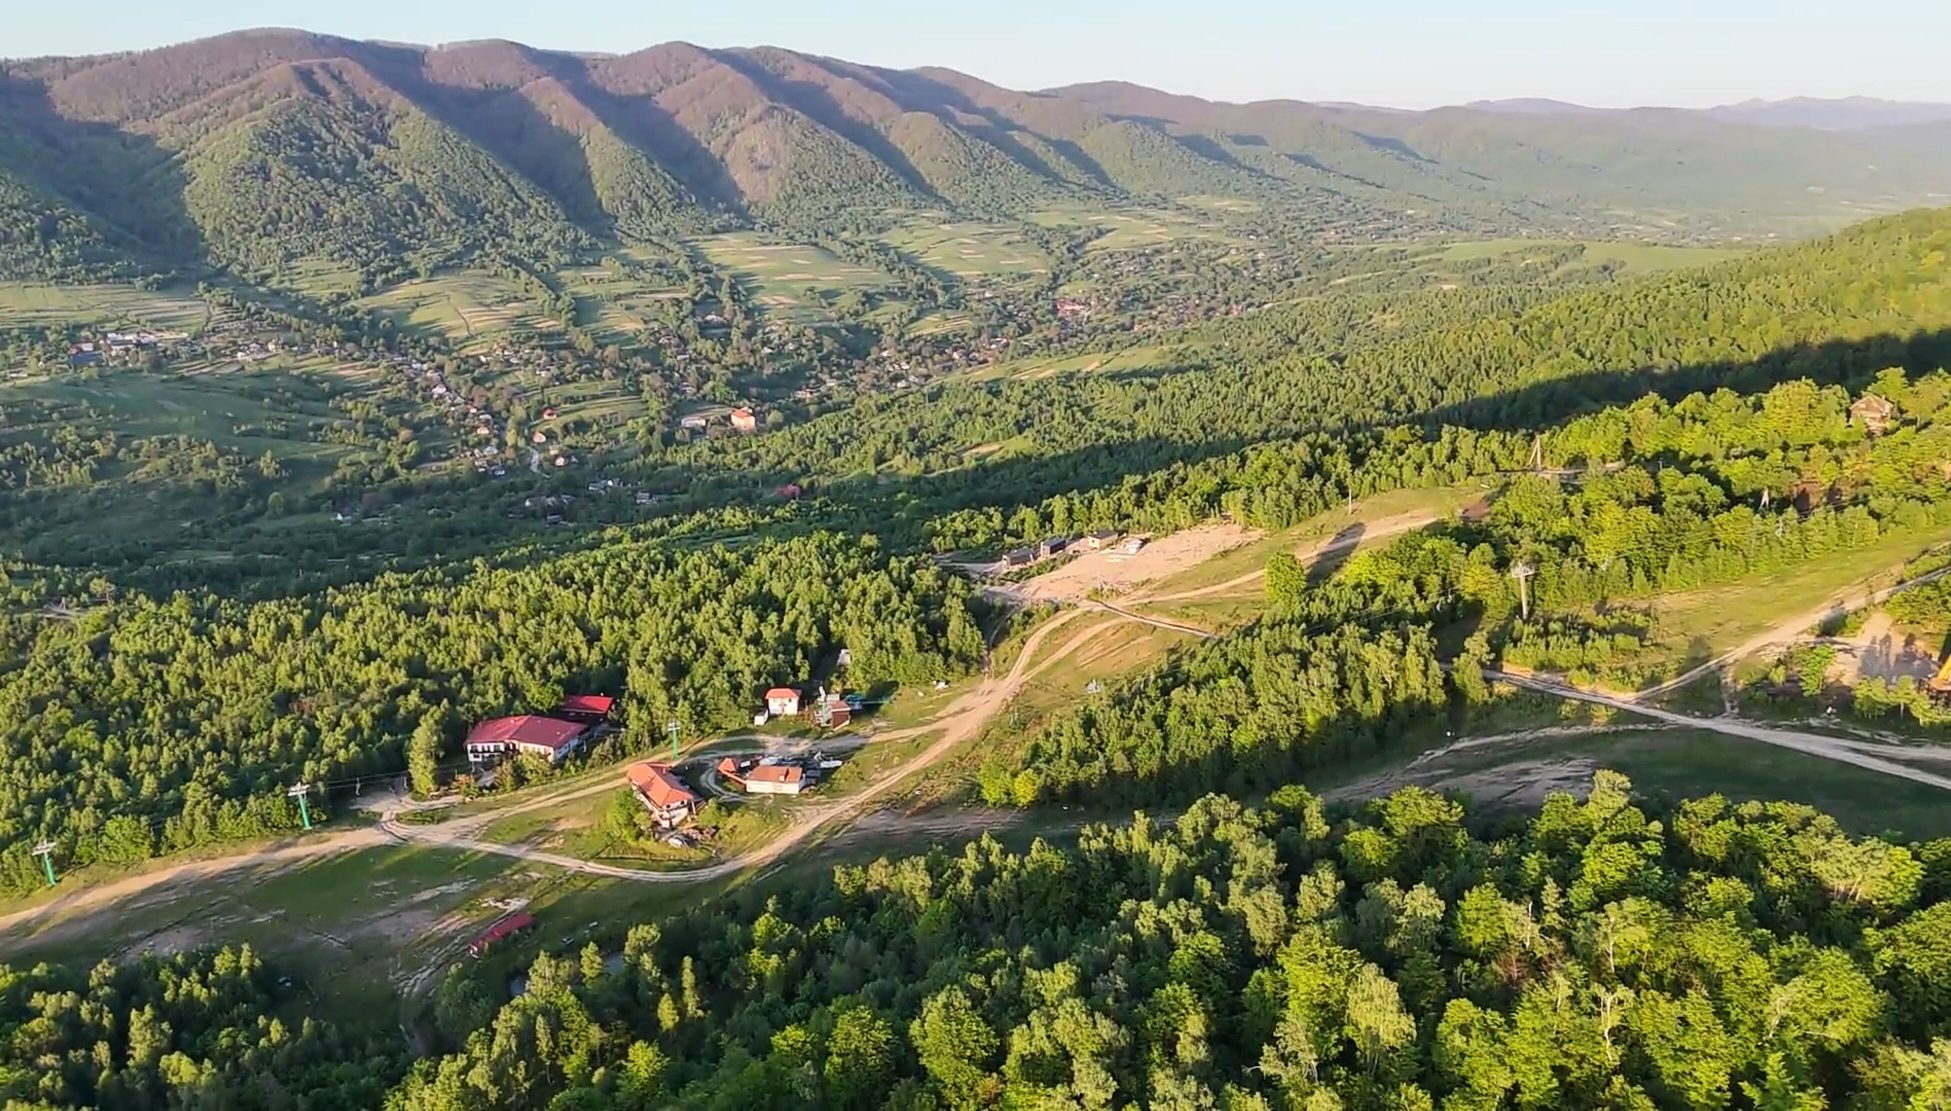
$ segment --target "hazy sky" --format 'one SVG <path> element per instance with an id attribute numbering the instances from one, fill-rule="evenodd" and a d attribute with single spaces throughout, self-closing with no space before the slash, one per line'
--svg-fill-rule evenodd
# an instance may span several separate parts
<path id="1" fill-rule="evenodd" d="M 1897 99 L 1951 101 L 1951 0 L 1258 0 L 1222 4 L 1139 0 L 989 0 L 947 4 L 900 0 L 400 0 L 0 0 L 0 55 L 79 54 L 148 47 L 252 26 L 292 26 L 356 37 L 430 43 L 496 37 L 552 48 L 622 52 L 677 38 L 709 46 L 772 44 L 886 66 L 945 65 L 1018 89 L 1117 78 L 1214 98 L 1343 100 L 1420 107 L 1480 98 L 1543 96 L 1603 106 L 1646 104 L 1701 106 L 1754 97 L 1871 95 Z"/>

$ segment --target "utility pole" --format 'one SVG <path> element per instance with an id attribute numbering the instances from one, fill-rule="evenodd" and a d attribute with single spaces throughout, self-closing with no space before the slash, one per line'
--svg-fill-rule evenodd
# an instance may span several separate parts
<path id="1" fill-rule="evenodd" d="M 287 795 L 297 799 L 301 814 L 301 820 L 304 830 L 308 831 L 312 829 L 312 824 L 309 814 L 307 799 L 311 786 L 307 783 L 302 783 L 288 788 Z"/>
<path id="2" fill-rule="evenodd" d="M 677 761 L 679 754 L 679 746 L 681 731 L 681 723 L 676 720 L 670 720 L 666 726 L 666 733 L 669 738 L 671 747 L 671 754 L 670 758 L 673 763 Z"/>
<path id="3" fill-rule="evenodd" d="M 39 857 L 43 865 L 49 888 L 57 885 L 57 877 L 51 862 L 51 855 L 56 846 L 52 841 L 42 840 L 36 845 L 32 851 L 35 856 Z"/>
<path id="4" fill-rule="evenodd" d="M 1534 471 L 1542 472 L 1544 468 L 1542 454 L 1543 441 L 1541 433 L 1534 437 L 1531 455 L 1531 466 Z"/>
<path id="5" fill-rule="evenodd" d="M 1526 561 L 1520 561 L 1512 567 L 1510 574 L 1517 582 L 1520 594 L 1521 614 L 1524 619 L 1528 620 L 1529 613 L 1528 590 L 1528 581 L 1536 572 L 1535 566 Z"/>

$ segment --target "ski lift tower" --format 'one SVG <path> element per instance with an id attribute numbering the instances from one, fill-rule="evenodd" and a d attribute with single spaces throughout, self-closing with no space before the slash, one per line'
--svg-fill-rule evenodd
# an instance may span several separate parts
<path id="1" fill-rule="evenodd" d="M 1528 582 L 1536 573 L 1536 567 L 1528 561 L 1520 561 L 1512 567 L 1510 573 L 1518 585 L 1520 596 L 1521 614 L 1524 619 L 1528 620 L 1529 613 Z"/>
<path id="2" fill-rule="evenodd" d="M 55 848 L 55 844 L 48 840 L 41 840 L 32 850 L 33 855 L 41 859 L 49 888 L 57 885 L 57 877 L 51 862 L 51 855 Z"/>
<path id="3" fill-rule="evenodd" d="M 307 797 L 311 789 L 311 785 L 307 783 L 301 783 L 288 788 L 287 795 L 296 799 L 300 810 L 303 829 L 307 831 L 312 830 L 312 822 L 309 815 Z"/>

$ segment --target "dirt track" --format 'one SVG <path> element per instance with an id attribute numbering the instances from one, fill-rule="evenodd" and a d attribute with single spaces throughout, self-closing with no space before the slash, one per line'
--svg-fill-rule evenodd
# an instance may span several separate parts
<path id="1" fill-rule="evenodd" d="M 1071 610 L 1052 619 L 1027 638 L 1009 673 L 1001 679 L 987 679 L 923 724 L 879 735 L 873 743 L 904 740 L 940 731 L 940 737 L 924 751 L 855 794 L 813 810 L 768 845 L 744 855 L 695 869 L 653 872 L 598 863 L 540 850 L 482 840 L 478 835 L 487 824 L 525 812 L 616 789 L 617 783 L 607 775 L 562 791 L 546 792 L 518 803 L 428 826 L 399 822 L 397 808 L 388 811 L 377 826 L 319 832 L 226 856 L 172 865 L 67 892 L 53 901 L 0 916 L 0 932 L 53 916 L 68 916 L 137 896 L 248 869 L 280 871 L 310 859 L 396 844 L 424 844 L 547 864 L 573 872 L 641 883 L 692 883 L 719 878 L 768 863 L 798 845 L 823 826 L 859 813 L 966 741 L 973 739 L 1034 674 L 1057 663 L 1089 639 L 1087 634 L 1072 639 L 1039 664 L 1032 665 L 1037 650 L 1045 639 L 1083 611 Z"/>
<path id="2" fill-rule="evenodd" d="M 1352 550 L 1361 544 L 1417 530 L 1445 519 L 1446 513 L 1430 510 L 1416 510 L 1384 518 L 1364 527 L 1359 533 L 1344 535 L 1339 534 L 1298 549 L 1294 553 L 1303 563 L 1312 563 L 1324 557 Z M 1264 579 L 1266 570 L 1262 567 L 1224 582 L 1194 589 L 1159 595 L 1142 594 L 1128 598 L 1128 602 L 1151 604 L 1169 603 L 1232 593 Z"/>

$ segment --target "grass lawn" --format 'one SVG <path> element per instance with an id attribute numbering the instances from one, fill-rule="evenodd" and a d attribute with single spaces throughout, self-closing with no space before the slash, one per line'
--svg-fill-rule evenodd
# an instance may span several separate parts
<path id="1" fill-rule="evenodd" d="M 464 347 L 510 331 L 554 331 L 560 328 L 514 281 L 485 271 L 461 270 L 391 287 L 356 301 L 356 306 L 389 319 L 403 332 L 413 335 L 444 338 Z"/>
<path id="2" fill-rule="evenodd" d="M 1896 582 L 1903 562 L 1948 537 L 1941 532 L 1909 533 L 1886 539 L 1867 549 L 1837 553 L 1791 569 L 1758 575 L 1744 581 L 1655 599 L 1652 604 L 1658 619 L 1658 644 L 1646 655 L 1647 662 L 1676 664 L 1695 655 L 1704 658 L 1732 648 L 1798 614 L 1819 607 L 1824 601 L 1844 592 L 1859 593 Z"/>
<path id="3" fill-rule="evenodd" d="M 853 289 L 871 290 L 888 288 L 892 280 L 880 271 L 853 263 L 812 244 L 775 241 L 757 232 L 736 232 L 702 237 L 692 242 L 715 267 L 731 275 L 761 308 L 808 322 L 824 317 L 822 303 L 805 295 L 809 287 L 823 292 Z"/>
<path id="4" fill-rule="evenodd" d="M 1787 801 L 1808 804 L 1834 816 L 1845 828 L 1856 834 L 1895 833 L 1908 840 L 1951 836 L 1951 795 L 1929 786 L 1797 752 L 1702 730 L 1664 729 L 1518 741 L 1436 759 L 1416 768 L 1417 779 L 1435 789 L 1472 783 L 1508 786 L 1539 775 L 1588 781 L 1592 768 L 1611 768 L 1627 775 L 1641 795 L 1671 801 L 1719 793 L 1737 801 Z"/>
<path id="5" fill-rule="evenodd" d="M 932 267 L 964 279 L 992 277 L 1011 277 L 1049 272 L 1050 259 L 1015 226 L 967 221 L 918 222 L 894 228 L 881 237 L 883 241 Z"/>
<path id="6" fill-rule="evenodd" d="M 1413 513 L 1436 513 L 1446 518 L 1487 492 L 1480 482 L 1449 487 L 1391 491 L 1359 500 L 1352 515 L 1345 507 L 1333 509 L 1308 520 L 1228 550 L 1149 587 L 1146 593 L 1161 596 L 1216 587 L 1262 570 L 1273 555 L 1318 544 L 1352 525 L 1366 525 Z M 1256 616 L 1263 610 L 1264 585 L 1257 578 L 1238 587 L 1196 599 L 1139 606 L 1144 611 L 1209 626 L 1236 624 Z M 1358 543 L 1357 550 L 1399 538 L 1404 532 Z"/>
<path id="7" fill-rule="evenodd" d="M 158 290 L 143 290 L 130 285 L 103 284 L 81 285 L 57 285 L 0 281 L 0 328 L 29 326 L 140 324 L 163 330 L 195 332 L 202 328 L 208 316 L 208 306 L 194 295 L 194 287 L 174 287 Z"/>
<path id="8" fill-rule="evenodd" d="M 1618 264 L 1625 273 L 1640 275 L 1675 269 L 1707 265 L 1744 255 L 1742 248 L 1674 246 L 1626 241 L 1585 240 L 1581 242 L 1585 249 L 1582 259 L 1567 270 L 1611 262 Z M 1458 262 L 1487 258 L 1544 256 L 1571 246 L 1576 241 L 1517 238 L 1502 238 L 1450 244 L 1437 258 L 1443 261 Z"/>

